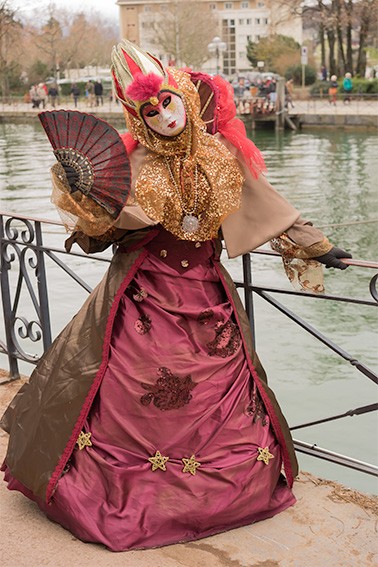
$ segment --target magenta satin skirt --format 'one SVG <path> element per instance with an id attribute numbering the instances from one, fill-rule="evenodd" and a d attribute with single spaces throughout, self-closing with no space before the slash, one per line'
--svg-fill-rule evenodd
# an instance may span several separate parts
<path id="1" fill-rule="evenodd" d="M 114 551 L 153 547 L 197 539 L 273 516 L 294 503 L 295 499 L 280 473 L 282 464 L 280 448 L 270 426 L 269 418 L 258 394 L 249 369 L 237 324 L 216 268 L 210 259 L 180 275 L 154 255 L 148 255 L 121 300 L 114 324 L 108 368 L 84 427 L 92 444 L 80 450 L 76 448 L 49 504 L 38 503 L 48 517 L 62 525 L 83 541 L 102 543 Z M 20 489 L 19 482 L 8 475 L 9 489 Z"/>

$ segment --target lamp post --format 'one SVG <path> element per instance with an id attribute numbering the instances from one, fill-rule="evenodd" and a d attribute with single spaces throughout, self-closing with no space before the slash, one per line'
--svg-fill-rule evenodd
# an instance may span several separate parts
<path id="1" fill-rule="evenodd" d="M 216 74 L 219 74 L 220 69 L 219 62 L 221 53 L 222 53 L 227 50 L 227 45 L 226 43 L 222 41 L 220 37 L 216 36 L 212 40 L 208 45 L 208 50 L 210 53 L 215 54 L 216 60 Z"/>

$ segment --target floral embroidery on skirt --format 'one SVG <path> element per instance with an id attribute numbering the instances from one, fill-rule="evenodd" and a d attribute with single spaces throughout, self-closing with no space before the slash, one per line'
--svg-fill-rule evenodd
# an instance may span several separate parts
<path id="1" fill-rule="evenodd" d="M 168 368 L 163 367 L 158 370 L 158 378 L 156 384 L 152 385 L 141 382 L 142 387 L 149 392 L 140 398 L 142 405 L 147 406 L 152 402 L 159 409 L 163 411 L 177 409 L 189 403 L 192 398 L 191 391 L 196 385 L 192 380 L 190 374 L 182 379 L 178 376 L 174 376 Z"/>
<path id="2" fill-rule="evenodd" d="M 149 332 L 151 328 L 152 324 L 151 319 L 148 315 L 142 315 L 135 321 L 134 326 L 135 329 L 138 334 L 143 335 Z"/>
<path id="3" fill-rule="evenodd" d="M 209 351 L 209 356 L 219 356 L 225 358 L 233 355 L 238 349 L 241 343 L 241 338 L 239 330 L 236 324 L 228 320 L 226 323 L 218 322 L 215 328 L 216 335 L 214 340 L 206 344 Z"/>

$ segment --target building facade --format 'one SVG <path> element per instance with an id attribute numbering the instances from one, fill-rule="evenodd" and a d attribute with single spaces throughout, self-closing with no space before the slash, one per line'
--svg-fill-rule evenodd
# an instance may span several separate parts
<path id="1" fill-rule="evenodd" d="M 216 20 L 218 28 L 217 34 L 227 46 L 225 51 L 220 54 L 220 68 L 226 76 L 231 76 L 251 70 L 251 66 L 247 58 L 246 49 L 249 40 L 256 42 L 261 38 L 275 33 L 293 37 L 298 43 L 302 44 L 302 21 L 301 16 L 292 14 L 287 4 L 279 0 L 259 0 L 219 1 L 196 0 L 197 13 L 193 13 L 193 18 L 201 18 L 207 10 L 211 11 Z M 173 10 L 174 6 L 185 0 L 173 0 L 169 1 L 149 0 L 145 1 L 117 0 L 120 10 L 120 23 L 121 37 L 128 39 L 138 44 L 143 48 L 150 51 L 160 58 L 166 65 L 171 57 L 170 53 L 159 52 L 159 48 L 154 40 L 154 25 L 164 25 L 164 19 L 167 15 L 168 10 Z M 209 58 L 203 66 L 204 71 L 214 73 L 219 63 L 213 55 L 209 54 Z M 181 66 L 186 61 L 178 61 Z"/>

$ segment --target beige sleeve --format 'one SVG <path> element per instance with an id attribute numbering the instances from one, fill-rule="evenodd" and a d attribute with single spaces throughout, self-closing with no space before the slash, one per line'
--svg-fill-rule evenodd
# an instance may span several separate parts
<path id="1" fill-rule="evenodd" d="M 276 237 L 292 226 L 301 214 L 281 195 L 272 187 L 263 174 L 256 179 L 250 171 L 238 150 L 224 138 L 217 135 L 220 140 L 238 160 L 245 178 L 242 191 L 241 206 L 239 210 L 229 215 L 222 223 L 222 230 L 228 255 L 231 258 L 248 252 Z"/>
<path id="2" fill-rule="evenodd" d="M 240 209 L 226 218 L 222 224 L 222 230 L 228 254 L 230 258 L 249 252 L 285 232 L 290 239 L 312 256 L 325 254 L 332 246 L 320 230 L 313 226 L 311 222 L 302 218 L 299 212 L 281 195 L 272 187 L 263 174 L 256 179 L 250 171 L 240 153 L 226 140 L 218 135 L 219 138 L 237 158 L 242 168 L 245 179 L 242 192 L 242 200 Z"/>
<path id="3" fill-rule="evenodd" d="M 300 217 L 299 217 L 292 226 L 287 229 L 286 233 L 293 242 L 302 247 L 307 247 L 312 246 L 317 243 L 324 242 L 325 236 L 322 231 L 313 226 L 311 222 Z"/>

